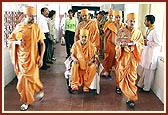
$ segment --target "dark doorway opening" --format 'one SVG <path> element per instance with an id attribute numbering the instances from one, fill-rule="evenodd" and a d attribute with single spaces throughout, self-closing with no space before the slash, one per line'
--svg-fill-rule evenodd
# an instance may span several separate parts
<path id="1" fill-rule="evenodd" d="M 78 12 L 78 10 L 85 9 L 86 9 L 90 10 L 95 11 L 95 15 L 98 10 L 99 12 L 100 8 L 101 7 L 91 6 L 72 6 L 72 10 L 75 12 Z"/>

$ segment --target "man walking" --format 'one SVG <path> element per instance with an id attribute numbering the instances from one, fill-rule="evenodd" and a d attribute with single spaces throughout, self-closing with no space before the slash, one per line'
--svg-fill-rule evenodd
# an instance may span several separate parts
<path id="1" fill-rule="evenodd" d="M 18 24 L 12 33 L 9 37 L 9 50 L 13 65 L 14 65 L 14 69 L 18 79 L 17 86 L 17 90 L 20 96 L 20 101 L 24 102 L 23 103 L 20 108 L 22 110 L 27 110 L 30 104 L 31 105 L 35 101 L 34 96 L 35 92 L 39 93 L 36 96 L 40 99 L 44 96 L 43 87 L 39 77 L 39 69 L 43 64 L 43 59 L 45 48 L 44 40 L 45 38 L 44 34 L 37 24 L 34 23 L 34 17 L 36 13 L 35 11 L 36 11 L 34 7 L 27 6 L 29 7 L 26 7 L 24 12 L 25 16 L 25 21 Z M 38 44 L 39 42 L 41 54 L 39 56 L 38 49 Z"/>

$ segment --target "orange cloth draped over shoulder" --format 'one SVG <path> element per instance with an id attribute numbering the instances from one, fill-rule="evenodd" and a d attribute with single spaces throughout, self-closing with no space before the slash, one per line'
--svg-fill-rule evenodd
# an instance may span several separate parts
<path id="1" fill-rule="evenodd" d="M 39 92 L 43 87 L 43 86 L 39 79 L 39 75 L 38 60 L 39 60 L 38 47 L 37 42 L 41 40 L 45 39 L 44 33 L 41 31 L 37 24 L 27 25 L 23 23 L 19 23 L 16 27 L 12 33 L 9 37 L 9 50 L 11 57 L 12 62 L 14 66 L 14 69 L 16 73 L 18 80 L 17 87 L 16 87 L 19 94 L 20 94 L 21 98 L 20 100 L 27 104 L 32 104 L 34 101 L 34 91 Z M 14 42 L 18 40 L 21 39 L 24 41 L 24 46 L 18 45 L 17 46 Z M 18 38 L 19 36 L 23 38 Z"/>
<path id="2" fill-rule="evenodd" d="M 131 33 L 131 41 L 133 41 L 137 44 L 129 47 L 126 47 L 122 48 L 118 45 L 116 45 L 116 57 L 117 65 L 116 70 L 118 70 L 117 75 L 119 79 L 119 86 L 124 94 L 131 100 L 136 101 L 138 99 L 137 92 L 137 86 L 136 88 L 135 83 L 137 79 L 137 68 L 138 64 L 141 60 L 141 52 L 143 48 L 144 44 L 143 36 L 140 30 L 137 29 L 133 29 Z"/>
<path id="3" fill-rule="evenodd" d="M 101 48 L 100 43 L 100 36 L 97 22 L 94 20 L 86 20 L 88 21 L 83 21 L 78 24 L 75 34 L 74 39 L 74 41 L 78 41 L 79 39 L 80 30 L 83 29 L 87 29 L 89 32 L 88 40 L 92 42 L 97 49 L 100 50 L 100 46 Z"/>
<path id="4" fill-rule="evenodd" d="M 110 23 L 113 23 L 113 21 L 109 20 L 107 22 L 106 21 L 103 27 L 104 34 L 106 31 L 107 33 L 107 29 Z"/>
<path id="5" fill-rule="evenodd" d="M 80 42 L 80 40 L 79 40 L 77 41 L 76 41 L 72 47 L 71 52 L 72 50 L 72 54 L 78 61 L 78 63 L 77 64 L 73 64 L 72 67 L 72 72 L 71 83 L 71 87 L 85 85 L 83 86 L 89 88 L 90 85 L 93 80 L 93 79 L 96 74 L 96 64 L 94 63 L 93 62 L 90 66 L 86 63 L 92 59 L 96 52 L 94 46 L 91 42 L 91 41 L 88 40 L 84 47 L 83 48 Z"/>

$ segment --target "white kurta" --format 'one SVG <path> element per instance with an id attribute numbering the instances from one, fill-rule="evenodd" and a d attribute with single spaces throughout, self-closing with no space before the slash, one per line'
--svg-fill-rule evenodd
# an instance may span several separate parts
<path id="1" fill-rule="evenodd" d="M 159 37 L 155 29 L 151 30 L 147 36 L 147 41 L 148 39 L 147 46 L 144 46 L 144 48 L 142 52 L 142 60 L 140 64 L 143 68 L 152 70 L 156 69 L 157 65 L 157 60 L 160 49 L 159 45 L 160 47 L 160 44 Z"/>
<path id="2" fill-rule="evenodd" d="M 147 39 L 148 40 L 147 45 L 148 46 L 144 46 L 144 48 L 142 52 L 142 60 L 140 64 L 142 67 L 142 73 L 137 85 L 142 88 L 146 91 L 150 91 L 150 89 L 154 79 L 155 72 L 157 65 L 157 60 L 160 48 L 160 44 L 159 37 L 155 29 L 151 30 L 147 36 L 146 40 Z"/>

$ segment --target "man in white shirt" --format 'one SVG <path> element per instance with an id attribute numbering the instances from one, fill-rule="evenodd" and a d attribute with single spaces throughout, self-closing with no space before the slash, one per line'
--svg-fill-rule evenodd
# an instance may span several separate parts
<path id="1" fill-rule="evenodd" d="M 155 71 L 157 67 L 157 60 L 160 48 L 159 46 L 160 46 L 159 36 L 158 35 L 154 25 L 155 19 L 156 18 L 152 15 L 146 15 L 145 17 L 145 21 L 144 23 L 148 29 L 146 33 L 146 37 L 144 41 L 145 43 L 144 50 L 143 48 L 142 55 L 142 62 L 141 60 L 140 66 L 142 66 L 142 74 L 138 82 L 137 87 L 141 89 L 140 91 L 147 92 L 149 92 L 154 79 Z"/>
<path id="2" fill-rule="evenodd" d="M 47 23 L 49 11 L 48 8 L 45 7 L 41 9 L 41 14 L 37 21 L 39 26 L 44 33 L 46 38 L 45 40 L 44 38 L 45 46 L 46 46 L 43 60 L 43 67 L 42 65 L 41 69 L 46 70 L 51 66 L 48 66 L 46 62 L 47 60 L 47 52 L 49 37 L 49 29 Z"/>

